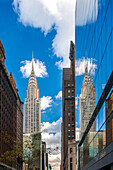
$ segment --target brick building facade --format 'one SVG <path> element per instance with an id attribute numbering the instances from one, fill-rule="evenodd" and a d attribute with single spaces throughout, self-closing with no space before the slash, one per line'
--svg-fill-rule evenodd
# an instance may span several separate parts
<path id="1" fill-rule="evenodd" d="M 2 44 L 0 40 L 0 157 L 1 159 L 1 155 L 5 153 L 7 151 L 12 151 L 15 145 L 15 142 L 17 142 L 17 134 L 20 133 L 21 133 L 21 143 L 22 141 L 23 125 L 21 122 L 21 128 L 19 129 L 17 125 L 19 120 L 20 119 L 23 123 L 23 113 L 21 108 L 21 116 L 17 117 L 17 110 L 18 106 L 17 101 L 19 98 L 22 108 L 22 103 L 20 99 L 16 88 L 16 84 L 13 78 L 12 73 L 9 75 L 5 66 L 5 52 Z M 12 164 L 10 163 L 6 160 L 4 160 L 5 165 L 9 165 L 14 168 L 17 168 L 17 160 L 15 155 L 13 163 Z M 13 139 L 11 140 L 10 141 L 8 143 L 6 139 L 8 135 Z"/>
<path id="2" fill-rule="evenodd" d="M 74 167 L 76 167 L 75 154 L 71 157 L 68 158 L 68 146 L 70 145 L 70 141 L 72 145 L 72 143 L 75 143 L 75 46 L 73 42 L 71 40 L 70 49 L 70 53 L 69 58 L 71 62 L 70 64 L 71 64 L 70 68 L 64 68 L 63 71 L 63 79 L 62 96 L 62 104 L 63 110 L 62 121 L 61 140 L 61 157 L 62 155 L 61 162 L 61 169 L 64 170 L 68 170 L 70 165 L 74 164 L 75 163 Z M 73 153 L 74 149 L 74 148 L 71 148 Z M 71 164 L 70 163 L 70 159 L 71 161 L 72 160 Z M 71 168 L 70 166 L 70 170 L 72 170 Z"/>

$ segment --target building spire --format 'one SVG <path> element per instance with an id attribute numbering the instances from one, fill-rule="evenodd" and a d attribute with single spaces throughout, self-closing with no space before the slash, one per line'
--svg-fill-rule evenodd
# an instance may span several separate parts
<path id="1" fill-rule="evenodd" d="M 37 82 L 35 73 L 34 68 L 34 64 L 33 51 L 32 53 L 32 67 L 30 76 L 28 84 L 28 88 L 31 84 L 35 84 L 37 88 Z"/>
<path id="2" fill-rule="evenodd" d="M 88 58 L 87 61 L 85 68 L 85 74 L 89 73 L 88 72 Z"/>
<path id="3" fill-rule="evenodd" d="M 32 52 L 32 70 L 34 73 L 34 65 L 33 60 L 34 62 L 33 55 L 33 50 Z"/>

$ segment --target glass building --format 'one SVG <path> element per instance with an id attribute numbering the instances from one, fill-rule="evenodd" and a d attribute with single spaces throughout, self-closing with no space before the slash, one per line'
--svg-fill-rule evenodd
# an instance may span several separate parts
<path id="1" fill-rule="evenodd" d="M 76 0 L 75 25 L 76 23 L 75 30 L 75 41 L 76 71 L 76 88 L 75 86 L 76 92 L 76 100 L 81 101 L 81 90 L 83 81 L 85 74 L 85 70 L 88 66 L 88 72 L 90 75 L 90 79 L 93 83 L 95 88 L 95 107 L 90 111 L 91 116 L 84 130 L 84 132 L 81 136 L 79 144 L 79 169 L 107 169 L 113 168 L 113 108 L 113 93 L 112 89 L 113 85 L 113 49 L 112 51 L 113 45 L 113 0 Z M 76 112 L 76 121 L 79 122 L 77 127 L 81 130 L 82 119 L 80 117 L 81 103 L 77 101 Z M 96 122 L 96 127 L 95 132 L 91 130 L 94 125 Z M 87 103 L 84 107 L 86 108 L 92 106 Z M 89 96 L 91 92 L 91 88 L 87 89 Z M 82 116 L 86 115 L 85 110 Z"/>

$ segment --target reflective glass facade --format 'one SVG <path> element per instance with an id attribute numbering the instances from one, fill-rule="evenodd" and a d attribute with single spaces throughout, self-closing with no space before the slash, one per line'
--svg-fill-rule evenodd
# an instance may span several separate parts
<path id="1" fill-rule="evenodd" d="M 81 99 L 81 90 L 85 72 L 86 65 L 88 68 L 88 73 L 90 74 L 90 78 L 94 84 L 95 90 L 95 95 L 96 103 L 95 108 L 91 111 L 93 115 L 95 111 L 95 116 L 90 120 L 92 120 L 89 124 L 84 131 L 84 133 L 86 129 L 88 130 L 84 138 L 81 142 L 80 151 L 80 166 L 81 168 L 88 164 L 89 161 L 91 160 L 104 149 L 113 142 L 113 96 L 112 88 L 113 84 L 113 79 L 111 75 L 113 70 L 113 49 L 112 51 L 113 45 L 113 0 L 87 0 L 81 1 L 83 0 L 76 0 L 76 9 L 75 20 L 76 24 L 75 33 L 75 42 L 76 70 L 76 88 L 75 86 L 76 92 L 76 97 L 78 101 L 82 100 Z M 81 104 L 80 101 L 76 109 L 77 121 L 79 122 L 80 116 Z M 93 132 L 91 128 L 94 124 L 96 120 L 96 128 Z M 90 107 L 87 103 L 85 107 Z M 83 138 L 83 134 L 79 136 L 81 136 L 81 140 Z M 90 93 L 91 88 L 89 88 L 89 95 Z M 80 130 L 81 130 L 80 124 L 79 126 Z"/>

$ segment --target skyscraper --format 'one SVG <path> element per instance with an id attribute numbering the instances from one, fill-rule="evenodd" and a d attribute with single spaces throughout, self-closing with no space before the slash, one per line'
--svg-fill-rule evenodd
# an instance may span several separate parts
<path id="1" fill-rule="evenodd" d="M 89 122 L 95 108 L 96 103 L 95 94 L 95 88 L 93 84 L 93 82 L 90 77 L 90 73 L 88 73 L 88 66 L 86 66 L 85 70 L 85 74 L 82 85 L 81 91 L 80 106 L 80 121 L 81 135 L 83 134 Z M 91 130 L 94 131 L 96 131 L 96 121 L 93 125 Z"/>
<path id="2" fill-rule="evenodd" d="M 76 60 L 79 61 L 80 71 L 77 75 L 81 75 L 76 78 L 76 84 L 80 86 L 77 87 L 77 93 L 79 96 L 82 84 L 82 78 L 83 64 L 87 60 L 82 56 L 88 57 L 88 61 L 91 71 L 94 75 L 94 85 L 90 82 L 90 80 L 88 85 L 89 87 L 91 83 L 91 90 L 89 90 L 87 86 L 84 88 L 84 93 L 89 91 L 89 95 L 82 100 L 84 107 L 86 112 L 87 113 L 82 112 L 81 120 L 85 123 L 86 121 L 86 126 L 84 130 L 82 129 L 85 132 L 80 140 L 79 145 L 79 150 L 83 153 L 79 157 L 79 161 L 80 163 L 84 157 L 85 159 L 84 164 L 80 164 L 80 169 L 94 170 L 99 169 L 112 169 L 113 165 L 113 152 L 112 129 L 112 104 L 113 99 L 111 94 L 113 86 L 113 40 L 113 33 L 112 35 L 113 29 L 113 1 L 104 0 L 98 1 L 90 1 L 90 3 L 87 3 L 87 0 L 76 0 L 76 11 L 75 15 L 76 25 L 75 32 L 76 54 Z M 96 95 L 92 97 L 96 99 L 96 103 L 95 107 L 93 106 L 94 102 L 90 95 Z M 91 116 L 90 120 L 87 125 L 86 118 L 90 119 L 88 118 Z M 96 130 L 94 133 L 94 126 L 96 120 Z M 88 110 L 94 110 L 93 112 L 89 112 Z M 107 134 L 107 140 L 104 139 Z M 93 87 L 93 85 L 95 88 L 95 93 Z M 106 147 L 106 141 L 108 145 Z M 80 14 L 82 10 L 82 15 Z M 104 109 L 106 105 L 106 110 Z"/>
<path id="3" fill-rule="evenodd" d="M 21 146 L 20 144 L 22 151 L 23 149 L 22 143 L 23 141 L 23 103 L 20 98 L 18 93 L 18 89 L 16 89 L 16 85 L 15 80 L 14 80 L 12 72 L 10 74 L 10 80 L 12 85 L 16 90 L 17 92 L 16 91 L 17 103 L 17 108 L 16 106 L 17 110 L 17 144 L 19 144 L 20 142 Z M 24 153 L 22 153 L 18 155 L 17 158 L 17 170 L 23 169 L 22 168 L 22 154 Z"/>
<path id="4" fill-rule="evenodd" d="M 41 121 L 41 117 L 40 104 L 39 93 L 39 89 L 37 84 L 36 75 L 35 77 L 33 58 L 32 60 L 32 69 L 28 84 L 27 91 L 27 98 L 25 100 L 25 133 L 36 133 L 40 131 Z"/>
<path id="5" fill-rule="evenodd" d="M 71 62 L 70 64 L 71 64 L 70 68 L 63 68 L 63 79 L 62 96 L 62 104 L 63 110 L 62 119 L 63 117 L 61 136 L 61 154 L 62 158 L 61 159 L 61 169 L 64 170 L 69 170 L 76 169 L 75 150 L 75 46 L 73 42 L 71 40 L 70 49 L 70 53 L 69 58 Z"/>
<path id="6" fill-rule="evenodd" d="M 22 163 L 21 159 L 22 153 L 16 155 L 14 151 L 15 151 L 15 144 L 19 142 L 22 143 L 23 139 L 23 112 L 22 107 L 23 103 L 20 98 L 18 93 L 18 89 L 16 88 L 16 84 L 12 73 L 9 74 L 6 68 L 5 63 L 5 50 L 0 40 L 0 169 L 11 169 L 15 168 L 18 170 L 18 169 L 22 169 Z M 21 148 L 22 150 L 22 145 Z"/>
<path id="7" fill-rule="evenodd" d="M 85 75 L 83 81 L 81 90 L 80 105 L 80 139 L 81 139 L 85 131 L 90 120 L 96 105 L 95 92 L 95 88 L 93 84 L 93 82 L 90 76 L 90 73 L 88 71 L 88 62 L 85 68 Z M 87 138 L 87 139 L 83 145 L 82 149 L 81 147 L 80 158 L 81 156 L 80 162 L 80 166 L 84 166 L 82 165 L 85 164 L 87 160 L 87 157 L 83 156 L 83 152 L 85 151 L 85 147 L 87 146 L 89 141 L 91 140 L 92 136 L 94 136 L 94 133 L 96 133 L 96 121 L 95 121 L 92 126 L 91 130 L 90 130 L 91 132 Z M 91 144 L 90 147 L 87 151 L 87 152 L 91 157 L 92 155 L 92 151 L 93 147 Z M 93 148 L 95 149 L 95 153 L 97 152 L 97 148 Z"/>

